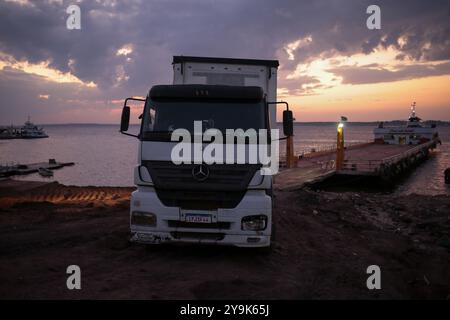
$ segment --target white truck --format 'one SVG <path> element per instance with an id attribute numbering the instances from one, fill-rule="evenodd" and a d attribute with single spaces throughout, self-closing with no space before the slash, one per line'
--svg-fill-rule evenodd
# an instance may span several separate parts
<path id="1" fill-rule="evenodd" d="M 134 179 L 137 190 L 132 193 L 130 209 L 130 228 L 133 241 L 144 243 L 184 242 L 220 244 L 244 247 L 270 247 L 272 232 L 272 217 L 273 197 L 272 186 L 273 176 L 261 174 L 262 163 L 198 163 L 174 163 L 171 154 L 177 142 L 172 140 L 171 135 L 176 129 L 183 128 L 190 132 L 194 130 L 194 121 L 200 121 L 208 128 L 213 128 L 225 133 L 226 129 L 265 129 L 276 128 L 276 93 L 278 60 L 264 60 L 173 56 L 173 85 L 156 85 L 151 88 L 145 100 L 126 98 L 123 109 L 120 132 L 139 138 L 138 163 L 134 171 Z M 137 100 L 145 102 L 139 135 L 128 134 L 130 111 L 128 101 Z M 283 127 L 285 135 L 292 136 L 292 112 L 286 109 L 283 113 Z M 266 142 L 257 143 L 273 143 L 269 136 Z M 244 148 L 250 148 L 247 140 Z M 202 140 L 200 148 L 205 148 Z"/>

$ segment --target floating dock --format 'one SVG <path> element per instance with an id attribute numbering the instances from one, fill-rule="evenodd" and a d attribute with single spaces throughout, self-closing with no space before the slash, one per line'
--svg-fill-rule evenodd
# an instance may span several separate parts
<path id="1" fill-rule="evenodd" d="M 8 177 L 16 175 L 23 175 L 30 174 L 38 172 L 39 168 L 43 168 L 51 170 L 59 169 L 66 166 L 70 166 L 74 165 L 74 162 L 57 162 L 51 159 L 47 162 L 36 163 L 28 164 L 20 164 L 9 166 L 0 166 L 0 178 L 4 177 Z"/>
<path id="2" fill-rule="evenodd" d="M 372 143 L 366 143 L 359 145 L 354 145 L 345 149 L 344 156 L 344 160 L 341 168 L 336 169 L 336 152 L 331 150 L 326 152 L 317 153 L 309 153 L 300 158 L 294 168 L 285 169 L 281 169 L 279 174 L 275 178 L 274 189 L 285 190 L 293 190 L 322 181 L 334 175 L 373 176 L 384 180 L 393 182 L 396 177 L 409 170 L 428 156 L 430 150 L 435 149 L 438 141 L 432 141 L 417 145 L 399 145 Z"/>

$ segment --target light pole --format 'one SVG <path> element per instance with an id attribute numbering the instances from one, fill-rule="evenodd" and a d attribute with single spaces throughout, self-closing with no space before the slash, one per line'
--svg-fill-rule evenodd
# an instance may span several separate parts
<path id="1" fill-rule="evenodd" d="M 341 116 L 341 120 L 338 125 L 337 128 L 337 139 L 336 160 L 336 170 L 341 170 L 343 166 L 344 158 L 344 124 L 347 120 L 347 118 L 343 116 Z"/>

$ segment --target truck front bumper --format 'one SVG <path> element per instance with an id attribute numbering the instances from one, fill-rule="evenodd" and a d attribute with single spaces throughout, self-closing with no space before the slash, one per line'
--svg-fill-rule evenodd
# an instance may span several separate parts
<path id="1" fill-rule="evenodd" d="M 173 243 L 185 243 L 208 244 L 224 245 L 240 247 L 268 247 L 270 244 L 270 236 L 238 235 L 226 234 L 218 239 L 213 239 L 203 238 L 196 233 L 190 232 L 189 236 L 184 235 L 182 238 L 176 238 L 170 232 L 142 231 L 137 231 L 132 234 L 131 241 L 134 242 L 146 244 L 159 244 L 172 242 Z"/>
<path id="2" fill-rule="evenodd" d="M 195 243 L 208 244 L 228 245 L 240 247 L 266 247 L 270 246 L 272 218 L 272 199 L 262 190 L 248 190 L 237 207 L 230 209 L 219 209 L 207 212 L 214 216 L 216 223 L 209 225 L 204 223 L 200 228 L 197 224 L 193 227 L 183 221 L 183 210 L 177 207 L 167 207 L 162 204 L 153 188 L 149 187 L 143 187 L 133 192 L 131 202 L 131 213 L 134 211 L 150 213 L 156 216 L 156 224 L 153 226 L 135 225 L 130 218 L 131 240 L 135 242 L 150 244 L 157 244 L 171 242 Z M 260 231 L 241 230 L 242 218 L 254 215 L 262 215 L 267 216 L 266 228 Z M 197 213 L 196 210 L 187 210 L 190 212 Z"/>

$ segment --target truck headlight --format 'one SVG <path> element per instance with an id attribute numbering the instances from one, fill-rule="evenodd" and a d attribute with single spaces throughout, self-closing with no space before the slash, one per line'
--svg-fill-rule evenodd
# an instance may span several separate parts
<path id="1" fill-rule="evenodd" d="M 261 231 L 266 229 L 267 225 L 267 216 L 263 215 L 254 215 L 252 216 L 247 216 L 243 218 L 242 217 L 241 229 L 247 231 Z"/>
<path id="2" fill-rule="evenodd" d="M 157 219 L 155 214 L 147 212 L 133 211 L 131 215 L 131 224 L 133 225 L 148 226 L 152 227 L 156 226 Z"/>

